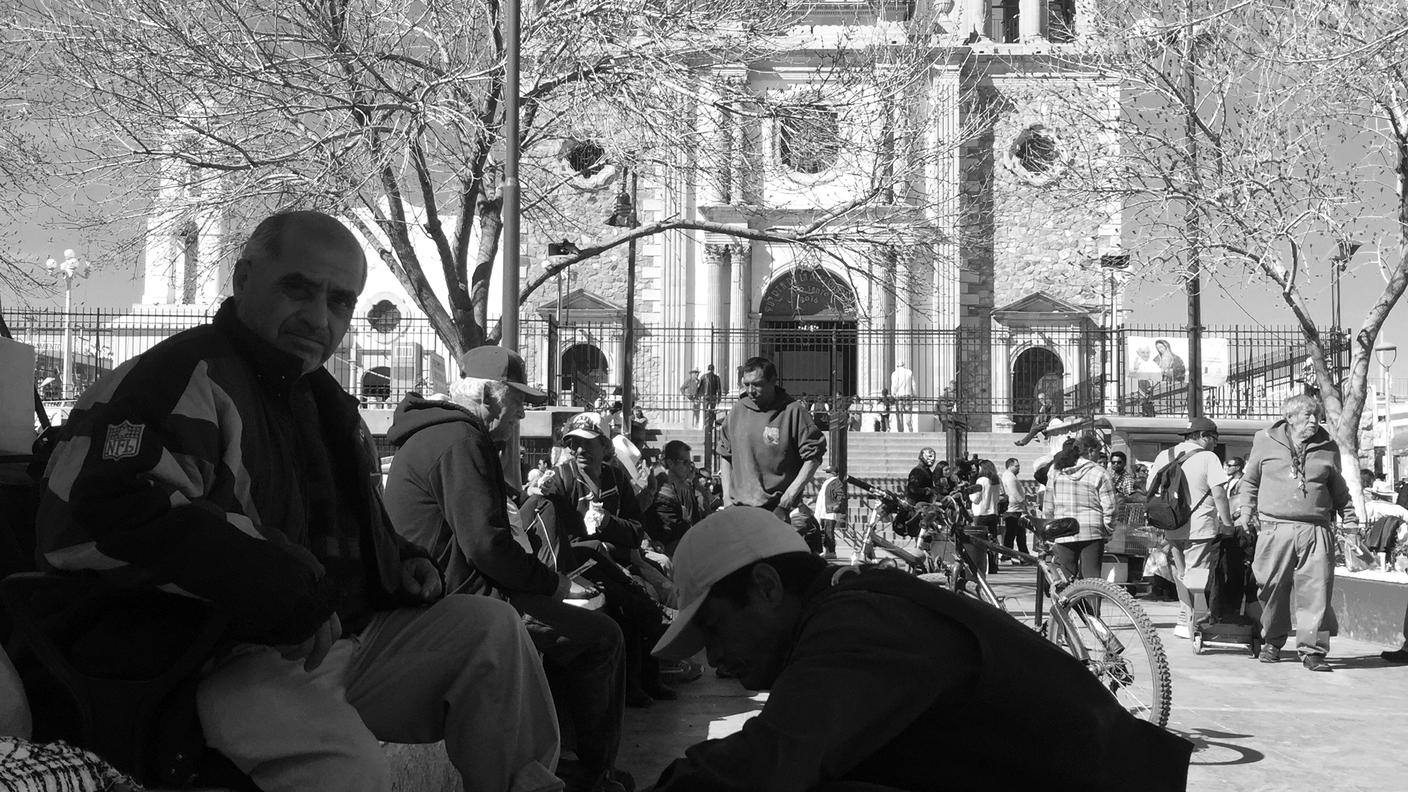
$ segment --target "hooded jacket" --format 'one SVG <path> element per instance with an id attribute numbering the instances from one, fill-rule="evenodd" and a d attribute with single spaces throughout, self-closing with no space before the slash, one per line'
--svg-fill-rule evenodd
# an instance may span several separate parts
<path id="1" fill-rule="evenodd" d="M 772 509 L 777 507 L 783 494 L 807 461 L 821 459 L 826 449 L 825 436 L 816 426 L 807 407 L 779 387 L 770 406 L 764 410 L 749 396 L 741 396 L 731 410 L 720 437 L 718 453 L 730 462 L 730 495 L 732 503 Z"/>
<path id="2" fill-rule="evenodd" d="M 1059 469 L 1048 477 L 1044 514 L 1048 519 L 1074 517 L 1081 526 L 1078 534 L 1057 540 L 1058 544 L 1108 539 L 1112 531 L 1115 509 L 1115 496 L 1112 478 L 1105 468 L 1088 459 L 1078 458 L 1074 465 Z"/>
<path id="3" fill-rule="evenodd" d="M 447 592 L 479 594 L 508 593 L 554 594 L 559 575 L 516 542 L 506 506 L 510 495 L 498 453 L 484 424 L 474 415 L 452 402 L 428 400 L 409 393 L 397 408 L 387 439 L 398 448 L 386 483 L 386 507 L 396 528 L 405 538 L 426 549 L 445 572 Z"/>
<path id="4" fill-rule="evenodd" d="M 1341 470 L 1340 449 L 1322 426 L 1306 442 L 1302 476 L 1297 476 L 1293 468 L 1292 443 L 1287 422 L 1282 420 L 1256 434 L 1239 489 L 1241 509 L 1244 517 L 1255 513 L 1263 520 L 1281 520 L 1329 525 L 1336 510 L 1346 524 L 1358 524 L 1358 519 Z"/>

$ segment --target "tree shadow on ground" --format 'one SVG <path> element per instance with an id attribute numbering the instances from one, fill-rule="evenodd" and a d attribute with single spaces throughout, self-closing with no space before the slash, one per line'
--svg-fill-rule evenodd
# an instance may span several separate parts
<path id="1" fill-rule="evenodd" d="M 1332 655 L 1326 658 L 1334 670 L 1350 670 L 1400 668 L 1408 667 L 1401 663 L 1392 663 L 1383 659 L 1377 654 L 1346 657 L 1336 657 Z"/>

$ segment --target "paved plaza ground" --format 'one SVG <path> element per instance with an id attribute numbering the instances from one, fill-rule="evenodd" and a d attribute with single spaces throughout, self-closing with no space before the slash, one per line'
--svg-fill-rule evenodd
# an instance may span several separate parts
<path id="1" fill-rule="evenodd" d="M 1172 636 L 1177 604 L 1139 599 L 1159 627 L 1173 674 L 1173 709 L 1169 728 L 1195 742 L 1189 776 L 1188 790 L 1308 790 L 1381 791 L 1408 788 L 1408 666 L 1387 665 L 1378 655 L 1386 646 L 1336 638 L 1330 658 L 1334 673 L 1309 673 L 1292 657 L 1276 665 L 1259 663 L 1244 651 L 1212 648 L 1197 656 L 1190 642 Z M 762 707 L 766 694 L 750 694 L 732 680 L 719 680 L 708 670 L 700 680 L 677 686 L 681 699 L 629 711 L 619 766 L 633 773 L 641 787 L 652 783 L 670 760 L 696 741 L 731 734 Z M 1021 597 L 1034 589 L 1035 575 L 1030 568 L 1007 568 L 993 577 L 1002 595 Z M 938 773 L 943 759 L 937 752 L 932 760 Z M 1131 779 L 1130 790 L 1139 789 L 1138 779 Z"/>

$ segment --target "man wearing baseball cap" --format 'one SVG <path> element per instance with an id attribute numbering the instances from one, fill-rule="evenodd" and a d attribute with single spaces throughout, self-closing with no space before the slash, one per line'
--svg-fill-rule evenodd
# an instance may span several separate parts
<path id="1" fill-rule="evenodd" d="M 518 500 L 505 482 L 498 446 L 524 416 L 524 402 L 543 402 L 547 393 L 527 386 L 523 361 L 516 353 L 501 346 L 481 346 L 466 352 L 459 361 L 464 376 L 452 384 L 448 400 L 426 399 L 412 392 L 398 406 L 388 439 L 398 447 L 384 491 L 387 511 L 400 534 L 429 551 L 443 570 L 448 591 L 497 597 L 513 604 L 552 677 L 554 693 L 576 729 L 578 765 L 559 770 L 570 792 L 618 792 L 629 787 L 612 767 L 620 744 L 624 691 L 621 680 L 623 641 L 621 630 L 607 614 L 574 606 L 566 600 L 587 600 L 596 593 L 594 586 L 560 573 L 536 556 L 519 520 Z"/>
<path id="2" fill-rule="evenodd" d="M 691 790 L 811 790 L 842 782 L 871 790 L 929 790 L 941 776 L 944 788 L 1117 790 L 1136 784 L 1150 790 L 1184 790 L 1192 744 L 1126 712 L 1081 664 L 999 610 L 892 570 L 855 571 L 831 566 L 809 552 L 801 536 L 766 509 L 732 506 L 701 521 L 680 541 L 674 561 L 681 611 L 653 651 L 660 657 L 679 660 L 706 649 L 709 663 L 732 673 L 746 688 L 771 691 L 763 710 L 733 735 L 696 744 L 666 769 L 655 788 L 660 792 Z M 1022 761 L 1012 762 L 1010 745 L 1024 745 Z"/>
<path id="3" fill-rule="evenodd" d="M 1200 616 L 1195 610 L 1194 590 L 1201 591 L 1211 568 L 1212 546 L 1219 533 L 1231 533 L 1233 522 L 1226 486 L 1231 480 L 1214 450 L 1218 440 L 1218 426 L 1211 420 L 1200 416 L 1191 419 L 1182 433 L 1184 440 L 1172 448 L 1163 451 L 1154 458 L 1147 480 L 1153 481 L 1160 469 L 1175 461 L 1181 464 L 1190 500 L 1194 504 L 1189 523 L 1178 530 L 1165 533 L 1170 545 L 1169 556 L 1181 605 L 1173 635 L 1182 638 L 1191 638 L 1191 626 Z"/>

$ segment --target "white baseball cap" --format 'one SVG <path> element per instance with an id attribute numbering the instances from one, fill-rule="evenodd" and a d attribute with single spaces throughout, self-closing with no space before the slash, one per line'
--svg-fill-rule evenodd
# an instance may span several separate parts
<path id="1" fill-rule="evenodd" d="M 674 580 L 681 606 L 673 621 L 652 651 L 654 655 L 667 659 L 687 659 L 703 649 L 703 636 L 692 622 L 714 583 L 754 562 L 782 554 L 810 551 L 805 542 L 790 524 L 780 520 L 773 512 L 756 507 L 734 506 L 712 514 L 688 530 L 677 547 L 674 556 Z"/>

